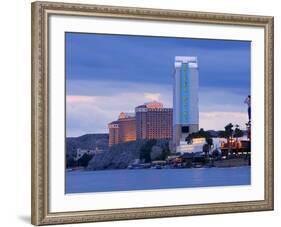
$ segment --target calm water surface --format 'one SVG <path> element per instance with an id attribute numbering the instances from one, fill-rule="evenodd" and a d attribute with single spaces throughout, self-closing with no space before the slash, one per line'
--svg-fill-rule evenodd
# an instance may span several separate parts
<path id="1" fill-rule="evenodd" d="M 66 193 L 98 192 L 120 191 L 139 190 L 157 189 L 180 188 L 198 187 L 219 186 L 250 185 L 251 181 L 250 167 L 245 167 L 219 168 L 204 168 L 182 169 L 158 169 L 118 170 L 87 171 L 78 171 L 66 172 Z"/>

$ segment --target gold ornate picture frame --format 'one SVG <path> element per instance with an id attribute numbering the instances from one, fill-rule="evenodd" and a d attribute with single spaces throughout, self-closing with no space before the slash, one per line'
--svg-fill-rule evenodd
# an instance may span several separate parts
<path id="1" fill-rule="evenodd" d="M 169 217 L 212 214 L 257 211 L 273 210 L 274 199 L 273 190 L 273 104 L 273 17 L 202 12 L 181 11 L 171 10 L 106 6 L 77 4 L 46 2 L 33 2 L 32 5 L 32 204 L 32 224 L 39 225 L 108 221 L 134 219 Z M 264 133 L 264 148 L 259 148 L 264 154 L 264 176 L 264 200 L 196 204 L 157 206 L 128 208 L 76 211 L 50 212 L 50 177 L 49 173 L 50 159 L 49 113 L 50 109 L 50 79 L 49 48 L 50 43 L 49 36 L 49 18 L 51 15 L 108 18 L 130 20 L 159 21 L 168 22 L 234 26 L 257 27 L 264 29 Z"/>

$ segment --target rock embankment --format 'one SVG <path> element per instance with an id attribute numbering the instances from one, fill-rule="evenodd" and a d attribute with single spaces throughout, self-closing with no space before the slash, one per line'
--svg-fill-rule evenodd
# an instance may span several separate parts
<path id="1" fill-rule="evenodd" d="M 122 169 L 127 168 L 131 164 L 135 162 L 135 160 L 140 159 L 145 162 L 149 161 L 158 160 L 166 157 L 162 154 L 167 154 L 168 140 L 164 139 L 158 140 L 139 140 L 118 144 L 112 146 L 107 150 L 93 156 L 88 165 L 88 170 L 92 170 L 115 169 Z M 148 156 L 148 160 L 146 160 Z"/>
<path id="2" fill-rule="evenodd" d="M 140 140 L 141 141 L 126 142 L 128 143 L 118 144 L 114 145 L 107 150 L 99 154 L 95 155 L 89 163 L 88 165 L 88 169 L 91 170 L 113 169 L 121 169 L 125 168 L 136 159 L 138 159 L 140 155 L 140 151 L 142 146 L 145 142 Z"/>
<path id="3" fill-rule="evenodd" d="M 224 160 L 214 161 L 214 166 L 217 167 L 233 167 L 246 166 L 250 165 L 250 161 L 249 158 L 238 158 L 236 159 L 228 159 Z"/>

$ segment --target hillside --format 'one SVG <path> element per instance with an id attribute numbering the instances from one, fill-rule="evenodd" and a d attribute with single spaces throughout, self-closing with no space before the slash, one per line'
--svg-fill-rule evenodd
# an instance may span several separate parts
<path id="1" fill-rule="evenodd" d="M 94 156 L 88 165 L 88 169 L 91 170 L 114 169 L 120 169 L 127 168 L 129 164 L 131 164 L 137 159 L 144 159 L 148 157 L 152 159 L 160 158 L 155 156 L 162 156 L 162 152 L 168 150 L 168 140 L 162 139 L 159 140 L 154 140 L 154 144 L 151 144 L 152 140 L 139 140 L 118 144 L 114 145 L 107 150 L 101 153 Z"/>
<path id="2" fill-rule="evenodd" d="M 77 148 L 86 149 L 94 149 L 98 148 L 102 150 L 107 150 L 108 148 L 108 143 L 109 135 L 107 134 L 88 134 L 78 137 L 70 137 L 66 138 L 66 151 L 69 156 L 76 156 L 76 152 Z"/>

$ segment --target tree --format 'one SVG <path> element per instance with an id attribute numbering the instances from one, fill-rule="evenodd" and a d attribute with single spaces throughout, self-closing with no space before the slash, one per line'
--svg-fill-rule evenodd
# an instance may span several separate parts
<path id="1" fill-rule="evenodd" d="M 166 160 L 167 158 L 171 153 L 169 146 L 169 142 L 167 142 L 166 144 L 165 142 L 162 152 L 162 160 Z"/>
<path id="2" fill-rule="evenodd" d="M 232 137 L 233 133 L 233 125 L 234 124 L 230 123 L 229 124 L 225 126 L 225 131 L 228 137 Z"/>
<path id="3" fill-rule="evenodd" d="M 157 160 L 164 160 L 162 159 L 163 157 L 163 151 L 161 147 L 159 146 L 154 145 L 151 150 L 150 154 L 150 158 L 152 161 Z"/>
<path id="4" fill-rule="evenodd" d="M 242 130 L 240 129 L 238 124 L 236 124 L 235 127 L 233 135 L 233 137 L 237 138 L 236 139 L 236 143 L 238 143 L 238 138 L 243 136 L 244 134 Z M 236 153 L 238 153 L 238 147 L 236 147 L 237 149 L 236 148 Z"/>
<path id="5" fill-rule="evenodd" d="M 234 135 L 232 135 L 236 138 L 242 137 L 244 135 L 243 131 L 239 128 L 240 126 L 236 124 L 235 127 L 234 131 Z"/>
<path id="6" fill-rule="evenodd" d="M 151 162 L 151 158 L 150 154 L 153 146 L 155 145 L 157 141 L 155 139 L 151 139 L 146 142 L 145 143 L 141 148 L 140 153 L 140 158 L 142 161 L 143 159 L 145 163 L 147 163 Z"/>
<path id="7" fill-rule="evenodd" d="M 66 168 L 71 168 L 76 166 L 77 164 L 77 163 L 72 156 L 68 156 L 67 154 L 66 161 Z"/>
<path id="8" fill-rule="evenodd" d="M 212 157 L 216 159 L 218 159 L 218 158 L 220 155 L 220 153 L 218 149 L 215 149 L 212 153 Z"/>
<path id="9" fill-rule="evenodd" d="M 78 166 L 80 166 L 84 167 L 84 168 L 88 166 L 89 161 L 92 159 L 93 155 L 90 155 L 86 153 L 84 154 L 83 155 L 78 161 Z"/>
<path id="10" fill-rule="evenodd" d="M 209 151 L 209 147 L 207 143 L 206 142 L 203 146 L 203 151 L 206 157 L 208 156 Z"/>
<path id="11" fill-rule="evenodd" d="M 206 143 L 210 146 L 214 145 L 213 144 L 213 139 L 211 137 L 207 137 L 206 139 Z"/>
<path id="12" fill-rule="evenodd" d="M 207 143 L 203 145 L 203 151 L 207 157 L 209 154 L 209 150 L 210 152 L 211 147 L 213 144 L 213 140 L 209 132 L 205 131 L 203 128 L 199 128 L 201 129 L 197 132 L 196 132 L 189 134 L 187 138 L 186 139 L 187 143 L 191 143 L 193 138 L 205 138 L 206 142 Z"/>
<path id="13" fill-rule="evenodd" d="M 228 146 L 228 154 L 232 152 L 232 145 L 233 129 L 233 125 L 234 124 L 230 123 L 229 124 L 225 126 L 225 135 L 227 140 Z"/>
<path id="14" fill-rule="evenodd" d="M 205 129 L 201 128 L 200 129 L 198 132 L 191 133 L 186 137 L 186 141 L 189 143 L 191 143 L 193 138 L 207 138 L 211 137 L 210 133 L 203 130 Z"/>
<path id="15" fill-rule="evenodd" d="M 226 132 L 221 130 L 221 131 L 218 132 L 218 136 L 222 138 L 227 138 L 227 133 Z"/>
<path id="16" fill-rule="evenodd" d="M 203 152 L 204 152 L 206 157 L 210 155 L 209 154 L 211 147 L 213 144 L 213 139 L 210 137 L 205 138 L 206 140 L 206 142 L 203 146 Z"/>

